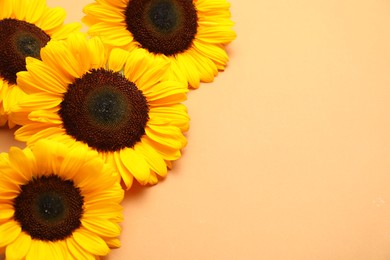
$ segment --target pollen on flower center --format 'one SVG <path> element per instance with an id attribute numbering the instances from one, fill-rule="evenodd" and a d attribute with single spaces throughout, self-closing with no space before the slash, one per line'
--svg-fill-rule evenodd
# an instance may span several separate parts
<path id="1" fill-rule="evenodd" d="M 0 77 L 12 84 L 16 84 L 16 74 L 17 72 L 26 70 L 25 58 L 28 57 L 40 58 L 40 49 L 46 45 L 50 38 L 45 32 L 38 27 L 25 21 L 7 18 L 0 21 Z"/>
<path id="2" fill-rule="evenodd" d="M 44 176 L 33 179 L 26 184 L 21 186 L 21 193 L 14 199 L 15 216 L 15 220 L 19 222 L 23 231 L 29 234 L 32 238 L 47 241 L 54 241 L 61 240 L 71 235 L 73 231 L 80 227 L 84 201 L 79 189 L 75 187 L 72 181 L 68 180 L 64 180 L 54 174 L 49 176 Z"/>
<path id="3" fill-rule="evenodd" d="M 150 52 L 164 54 L 168 56 L 178 54 L 183 52 L 190 48 L 197 32 L 197 13 L 192 1 L 186 0 L 133 0 L 129 2 L 125 12 L 127 28 L 133 35 L 135 39 L 146 49 Z"/>
<path id="4" fill-rule="evenodd" d="M 95 149 L 102 152 L 113 152 L 128 147 L 133 147 L 136 143 L 140 141 L 145 132 L 145 128 L 146 124 L 149 119 L 148 113 L 149 109 L 146 99 L 134 83 L 126 79 L 119 73 L 102 69 L 94 69 L 77 79 L 68 87 L 68 91 L 64 95 L 63 100 L 60 106 L 59 114 L 62 119 L 67 134 Z"/>

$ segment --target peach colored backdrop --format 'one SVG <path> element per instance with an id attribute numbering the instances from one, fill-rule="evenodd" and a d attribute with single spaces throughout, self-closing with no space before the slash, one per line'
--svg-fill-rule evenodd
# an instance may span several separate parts
<path id="1" fill-rule="evenodd" d="M 238 37 L 228 48 L 231 59 L 229 66 L 212 84 L 203 84 L 200 89 L 190 92 L 187 103 L 191 120 L 191 128 L 188 134 L 188 145 L 167 178 L 156 186 L 147 188 L 135 187 L 126 195 L 121 249 L 114 250 L 105 260 L 172 260 L 219 259 L 306 260 L 390 260 L 390 22 L 390 1 L 380 0 L 231 0 L 233 18 Z M 48 0 L 49 6 L 63 6 L 69 14 L 68 22 L 79 20 L 82 16 L 81 7 L 93 0 Z M 0 132 L 0 149 L 5 152 L 12 143 L 12 132 L 3 128 Z"/>

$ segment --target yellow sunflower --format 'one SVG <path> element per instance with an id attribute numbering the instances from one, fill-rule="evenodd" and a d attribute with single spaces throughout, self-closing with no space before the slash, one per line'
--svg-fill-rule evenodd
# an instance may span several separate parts
<path id="1" fill-rule="evenodd" d="M 190 126 L 186 108 L 181 102 L 185 100 L 187 90 L 181 82 L 164 80 L 163 75 L 168 63 L 162 60 L 158 63 L 150 59 L 142 58 L 137 52 L 129 53 L 121 49 L 114 49 L 108 54 L 103 44 L 97 36 L 89 40 L 79 33 L 74 33 L 65 41 L 59 42 L 53 41 L 41 50 L 41 60 L 27 57 L 27 71 L 18 73 L 18 86 L 28 93 L 12 111 L 14 118 L 22 127 L 15 132 L 16 139 L 32 145 L 41 138 L 50 138 L 76 147 L 87 147 L 98 152 L 106 162 L 114 166 L 120 174 L 127 188 L 132 185 L 133 177 L 141 184 L 154 184 L 158 182 L 157 175 L 165 176 L 173 161 L 182 156 L 180 151 L 186 144 L 186 139 L 183 133 Z"/>
<path id="2" fill-rule="evenodd" d="M 5 125 L 8 120 L 9 127 L 15 126 L 12 118 L 8 118 L 9 108 L 20 93 L 12 88 L 16 83 L 16 73 L 25 70 L 25 57 L 31 57 L 40 58 L 40 49 L 48 43 L 51 39 L 56 40 L 60 40 L 65 38 L 73 31 L 81 29 L 81 24 L 75 23 L 63 25 L 66 14 L 64 10 L 60 8 L 48 8 L 45 0 L 1 0 L 0 3 L 0 126 Z M 18 93 L 11 93 L 14 91 Z"/>
<path id="3" fill-rule="evenodd" d="M 200 82 L 211 82 L 220 70 L 224 70 L 228 60 L 228 56 L 225 50 L 225 46 L 236 38 L 236 34 L 232 29 L 233 23 L 230 19 L 230 4 L 225 0 L 99 0 L 86 6 L 82 9 L 86 15 L 83 20 L 89 27 L 88 33 L 93 36 L 99 35 L 106 44 L 128 50 L 143 49 L 139 54 L 156 60 L 169 59 L 172 65 L 167 69 L 167 75 L 187 83 L 194 88 L 198 88 Z"/>
<path id="4" fill-rule="evenodd" d="M 0 156 L 0 252 L 5 251 L 6 259 L 94 259 L 99 256 L 107 255 L 112 248 L 121 246 L 118 237 L 121 231 L 119 224 L 123 219 L 121 203 L 124 193 L 119 183 L 118 174 L 101 159 L 95 152 L 84 149 L 70 149 L 59 143 L 53 141 L 41 140 L 31 149 L 27 148 L 23 150 L 15 147 L 11 148 L 8 154 L 3 152 Z"/>

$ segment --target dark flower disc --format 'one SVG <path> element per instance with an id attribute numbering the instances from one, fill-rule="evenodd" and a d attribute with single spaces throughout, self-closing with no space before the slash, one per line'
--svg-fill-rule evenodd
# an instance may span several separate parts
<path id="1" fill-rule="evenodd" d="M 68 90 L 65 94 L 59 111 L 66 133 L 77 140 L 85 143 L 97 150 L 103 152 L 110 152 L 117 151 L 126 147 L 132 147 L 138 142 L 145 133 L 145 127 L 148 120 L 149 107 L 146 99 L 134 83 L 126 79 L 119 73 L 102 69 L 93 69 L 78 79 L 72 84 L 68 86 Z"/>
<path id="2" fill-rule="evenodd" d="M 50 37 L 42 30 L 38 27 L 34 25 L 24 21 L 13 19 L 4 19 L 0 21 L 0 77 L 12 84 L 16 84 L 16 74 L 17 72 L 26 70 L 26 65 L 25 58 L 28 57 L 40 58 L 40 49 L 45 46 L 50 39 Z"/>
<path id="3" fill-rule="evenodd" d="M 197 12 L 192 0 L 131 0 L 128 4 L 125 13 L 127 28 L 132 34 L 135 40 L 140 43 L 142 47 L 153 53 L 160 53 L 168 56 L 178 54 L 184 52 L 190 48 L 197 32 Z"/>
<path id="4" fill-rule="evenodd" d="M 37 239 L 45 241 L 55 241 L 62 240 L 70 236 L 76 229 L 80 227 L 84 201 L 79 189 L 75 187 L 73 182 L 69 180 L 64 180 L 54 174 L 49 176 L 43 176 L 33 179 L 26 184 L 21 186 L 21 191 L 14 201 L 15 215 L 15 220 L 19 222 L 23 230 L 30 235 L 33 239 Z"/>

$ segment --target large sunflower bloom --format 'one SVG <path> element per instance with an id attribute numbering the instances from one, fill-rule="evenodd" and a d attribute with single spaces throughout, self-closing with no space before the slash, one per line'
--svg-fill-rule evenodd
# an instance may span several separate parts
<path id="1" fill-rule="evenodd" d="M 220 70 L 224 70 L 228 60 L 228 56 L 225 50 L 225 45 L 231 42 L 237 36 L 232 29 L 233 23 L 230 19 L 230 4 L 225 0 L 100 0 L 86 6 L 83 10 L 86 15 L 83 20 L 89 27 L 88 33 L 93 36 L 97 35 L 101 37 L 106 44 L 128 50 L 143 49 L 139 54 L 158 60 L 169 58 L 171 65 L 167 71 L 167 75 L 178 79 L 189 84 L 192 88 L 198 88 L 200 82 L 211 82 Z"/>
<path id="2" fill-rule="evenodd" d="M 111 247 L 119 247 L 120 243 L 118 237 L 121 231 L 119 224 L 123 219 L 121 203 L 124 193 L 119 183 L 118 175 L 95 152 L 84 149 L 70 149 L 59 143 L 42 139 L 31 149 L 27 148 L 23 150 L 12 146 L 8 154 L 4 153 L 0 154 L 0 252 L 5 251 L 6 259 L 92 259 L 109 253 Z"/>
<path id="3" fill-rule="evenodd" d="M 9 108 L 19 95 L 19 93 L 11 93 L 14 91 L 13 87 L 16 83 L 16 73 L 25 70 L 25 57 L 31 57 L 40 58 L 40 49 L 48 43 L 51 39 L 58 40 L 66 38 L 70 32 L 81 29 L 81 24 L 77 23 L 63 25 L 66 14 L 62 8 L 48 8 L 45 0 L 1 0 L 0 3 L 0 126 L 5 124 L 8 120 L 9 127 L 15 126 L 12 118 L 8 118 Z"/>
<path id="4" fill-rule="evenodd" d="M 142 58 L 137 52 L 129 53 L 120 49 L 113 49 L 109 54 L 105 53 L 104 45 L 97 37 L 87 40 L 84 35 L 77 33 L 62 42 L 50 42 L 41 52 L 41 60 L 27 57 L 27 71 L 18 73 L 18 86 L 30 95 L 22 99 L 14 110 L 15 119 L 22 127 L 15 132 L 16 139 L 32 145 L 41 138 L 55 139 L 67 144 L 82 147 L 86 146 L 92 150 L 98 151 L 105 161 L 114 166 L 120 174 L 127 188 L 131 186 L 134 177 L 142 184 L 155 184 L 158 180 L 157 175 L 165 176 L 173 161 L 181 156 L 180 150 L 186 145 L 186 139 L 182 133 L 188 129 L 189 121 L 186 108 L 181 102 L 185 100 L 187 90 L 180 82 L 163 80 L 163 74 L 168 63 L 162 61 L 157 63 L 150 59 Z"/>

